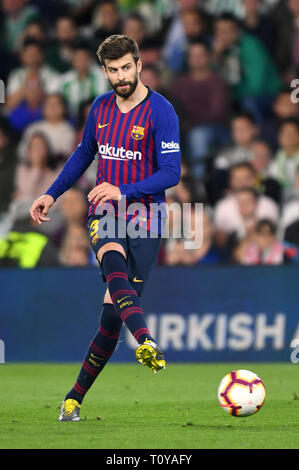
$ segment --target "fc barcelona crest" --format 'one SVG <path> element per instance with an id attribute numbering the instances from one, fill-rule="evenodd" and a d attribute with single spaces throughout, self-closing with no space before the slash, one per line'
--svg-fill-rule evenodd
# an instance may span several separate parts
<path id="1" fill-rule="evenodd" d="M 131 133 L 131 137 L 136 140 L 141 140 L 144 136 L 144 127 L 134 125 Z"/>

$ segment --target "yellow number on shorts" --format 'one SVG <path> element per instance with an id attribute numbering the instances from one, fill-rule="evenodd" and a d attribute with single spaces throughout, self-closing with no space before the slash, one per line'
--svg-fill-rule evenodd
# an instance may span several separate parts
<path id="1" fill-rule="evenodd" d="M 99 220 L 95 220 L 91 223 L 90 230 L 90 237 L 92 237 L 96 234 L 98 230 Z"/>

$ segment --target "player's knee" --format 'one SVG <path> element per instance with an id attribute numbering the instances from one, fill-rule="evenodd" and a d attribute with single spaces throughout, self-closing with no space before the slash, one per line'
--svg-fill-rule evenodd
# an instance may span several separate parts
<path id="1" fill-rule="evenodd" d="M 121 253 L 124 257 L 126 260 L 126 254 L 125 250 L 121 244 L 114 242 L 109 242 L 100 248 L 97 254 L 97 258 L 100 264 L 105 253 L 111 250 L 117 251 Z"/>

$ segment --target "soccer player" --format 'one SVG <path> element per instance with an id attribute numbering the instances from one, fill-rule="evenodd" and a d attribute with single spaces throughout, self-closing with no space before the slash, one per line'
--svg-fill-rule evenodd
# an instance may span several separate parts
<path id="1" fill-rule="evenodd" d="M 84 396 L 115 350 L 123 323 L 124 322 L 139 344 L 136 350 L 136 359 L 151 369 L 154 373 L 165 368 L 165 359 L 145 323 L 140 298 L 151 268 L 159 250 L 162 229 L 165 222 L 165 189 L 178 184 L 180 177 L 180 152 L 178 119 L 173 107 L 164 97 L 145 86 L 139 78 L 142 66 L 137 43 L 126 35 L 111 35 L 100 45 L 97 54 L 106 78 L 110 83 L 112 90 L 96 98 L 91 107 L 81 142 L 66 163 L 60 174 L 45 194 L 35 201 L 30 209 L 31 217 L 39 224 L 49 221 L 48 212 L 58 197 L 70 188 L 84 172 L 98 153 L 98 161 L 96 185 L 87 196 L 90 204 L 88 224 L 90 240 L 102 272 L 103 280 L 107 282 L 107 289 L 104 298 L 99 328 L 89 347 L 77 379 L 63 401 L 59 421 L 80 421 L 79 412 Z M 113 230 L 106 231 L 105 227 L 111 226 L 114 221 Z"/>

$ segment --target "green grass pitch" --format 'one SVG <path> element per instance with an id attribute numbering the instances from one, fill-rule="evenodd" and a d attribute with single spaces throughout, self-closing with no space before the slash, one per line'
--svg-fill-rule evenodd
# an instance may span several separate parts
<path id="1" fill-rule="evenodd" d="M 58 423 L 59 404 L 77 376 L 80 364 L 31 364 L 0 364 L 0 449 L 58 449 L 206 449 L 210 448 L 233 449 L 262 448 L 266 449 L 283 448 L 299 448 L 299 379 L 297 366 L 290 364 L 169 364 L 166 370 L 154 375 L 148 369 L 137 364 L 109 364 L 87 394 L 81 410 L 81 422 Z M 222 377 L 230 371 L 238 368 L 249 369 L 258 374 L 265 383 L 267 394 L 265 403 L 257 414 L 246 418 L 231 417 L 222 410 L 217 399 L 217 388 Z"/>

